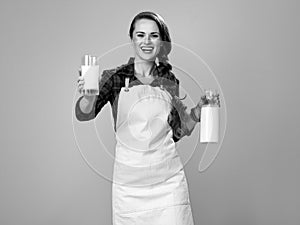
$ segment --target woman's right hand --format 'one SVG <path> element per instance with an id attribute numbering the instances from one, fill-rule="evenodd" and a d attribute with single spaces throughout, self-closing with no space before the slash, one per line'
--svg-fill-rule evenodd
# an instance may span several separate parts
<path id="1" fill-rule="evenodd" d="M 77 88 L 78 92 L 81 94 L 82 94 L 84 85 L 84 78 L 85 77 L 81 76 L 81 71 L 79 68 L 78 73 L 79 71 L 79 76 L 77 80 L 77 85 L 78 83 Z"/>

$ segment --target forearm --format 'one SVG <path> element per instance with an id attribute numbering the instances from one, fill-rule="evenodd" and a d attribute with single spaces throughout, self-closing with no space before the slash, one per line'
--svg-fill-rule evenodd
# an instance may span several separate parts
<path id="1" fill-rule="evenodd" d="M 196 106 L 197 107 L 192 108 L 190 112 L 191 113 L 188 113 L 186 112 L 183 120 L 182 121 L 181 126 L 184 132 L 181 133 L 181 138 L 185 136 L 190 136 L 194 129 L 197 123 L 200 122 L 201 113 L 201 109 L 200 108 Z"/>
<path id="2" fill-rule="evenodd" d="M 85 96 L 82 98 L 81 99 L 79 103 L 79 106 L 81 111 L 86 114 L 90 114 L 94 108 L 94 104 L 95 102 L 96 96 Z"/>
<path id="3" fill-rule="evenodd" d="M 87 98 L 83 96 L 77 100 L 75 108 L 75 112 L 76 118 L 80 121 L 87 121 L 92 119 L 95 118 L 96 115 L 95 110 L 95 105 L 96 97 Z"/>
<path id="4" fill-rule="evenodd" d="M 187 113 L 187 117 L 185 123 L 185 124 L 187 131 L 188 134 L 190 135 L 194 129 L 197 123 L 197 121 L 193 120 L 191 114 L 192 113 L 188 114 Z"/>

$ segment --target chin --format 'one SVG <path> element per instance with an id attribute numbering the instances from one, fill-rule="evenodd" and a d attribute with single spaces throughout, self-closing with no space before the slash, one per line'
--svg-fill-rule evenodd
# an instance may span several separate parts
<path id="1" fill-rule="evenodd" d="M 139 59 L 145 61 L 150 61 L 148 62 L 152 61 L 150 62 L 155 61 L 156 57 L 157 56 L 138 56 Z"/>
<path id="2" fill-rule="evenodd" d="M 144 58 L 145 61 L 151 61 L 152 62 L 153 60 L 154 62 L 156 57 L 147 57 L 149 58 Z"/>

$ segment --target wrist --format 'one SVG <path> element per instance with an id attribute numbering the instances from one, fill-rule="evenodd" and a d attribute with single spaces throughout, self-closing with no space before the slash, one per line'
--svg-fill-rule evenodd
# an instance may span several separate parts
<path id="1" fill-rule="evenodd" d="M 89 103 L 89 104 L 94 102 L 96 98 L 96 96 L 93 96 L 83 95 L 83 98 L 85 102 Z"/>
<path id="2" fill-rule="evenodd" d="M 79 102 L 79 107 L 82 113 L 83 112 L 85 114 L 89 114 L 93 110 L 95 103 L 95 96 L 84 96 L 86 95 L 82 96 Z"/>

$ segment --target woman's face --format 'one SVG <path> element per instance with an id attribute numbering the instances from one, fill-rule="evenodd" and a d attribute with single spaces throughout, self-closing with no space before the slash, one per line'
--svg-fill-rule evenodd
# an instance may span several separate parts
<path id="1" fill-rule="evenodd" d="M 135 22 L 135 28 L 133 32 L 132 40 L 132 44 L 134 49 L 135 54 L 135 58 L 140 60 L 147 61 L 154 61 L 160 50 L 162 42 L 160 36 L 159 29 L 155 21 L 147 19 L 141 19 Z"/>

